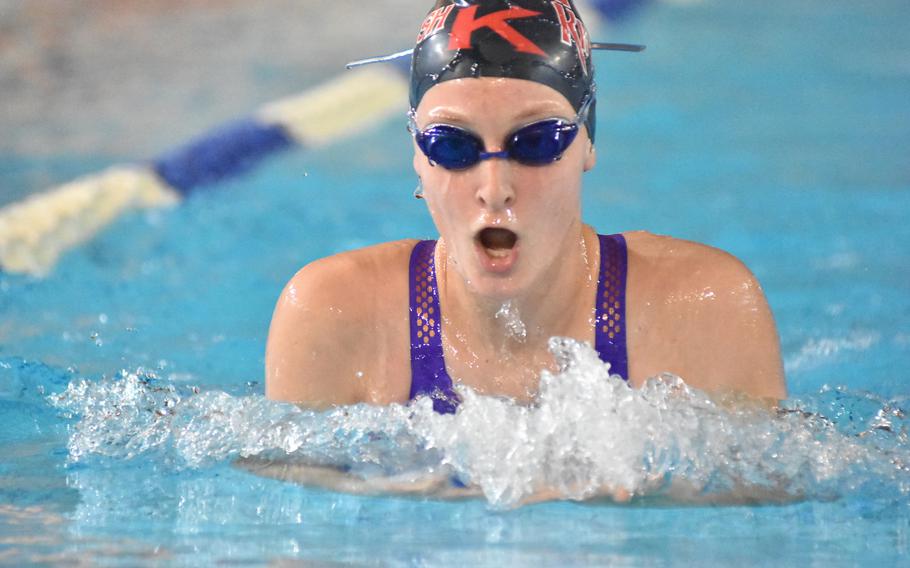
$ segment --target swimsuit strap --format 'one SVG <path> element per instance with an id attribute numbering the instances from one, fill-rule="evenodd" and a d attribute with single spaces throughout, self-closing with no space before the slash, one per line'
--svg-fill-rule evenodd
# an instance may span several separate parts
<path id="1" fill-rule="evenodd" d="M 459 400 L 445 366 L 441 334 L 441 317 L 436 280 L 434 254 L 436 241 L 421 241 L 415 246 L 410 257 L 409 276 L 409 307 L 411 375 L 410 401 L 424 394 L 432 398 L 434 411 L 443 414 L 454 413 Z"/>
<path id="2" fill-rule="evenodd" d="M 628 380 L 628 358 L 626 340 L 626 331 L 627 323 L 625 305 L 627 270 L 627 248 L 625 238 L 620 234 L 614 235 L 598 235 L 600 244 L 600 270 L 596 303 L 595 330 L 595 348 L 601 360 L 611 364 L 610 372 L 621 376 L 624 380 Z"/>

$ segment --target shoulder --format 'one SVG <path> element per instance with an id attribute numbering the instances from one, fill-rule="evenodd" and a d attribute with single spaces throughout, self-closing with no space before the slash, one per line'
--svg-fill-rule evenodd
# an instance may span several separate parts
<path id="1" fill-rule="evenodd" d="M 294 300 L 307 300 L 303 303 L 324 305 L 326 300 L 335 300 L 345 303 L 357 302 L 365 299 L 364 290 L 375 291 L 394 284 L 397 278 L 406 280 L 409 256 L 417 241 L 413 240 L 402 240 L 372 246 L 337 254 L 313 261 L 302 268 L 293 276 L 284 289 L 281 297 L 294 304 L 299 304 Z M 297 293 L 301 291 L 308 292 L 303 296 Z"/>
<path id="2" fill-rule="evenodd" d="M 652 349 L 673 350 L 669 357 L 680 369 L 659 369 L 681 374 L 691 385 L 710 390 L 732 390 L 760 397 L 783 398 L 785 394 L 778 336 L 772 313 L 757 278 L 742 261 L 725 251 L 699 243 L 642 232 L 626 233 L 630 262 L 630 278 L 634 278 L 634 288 L 630 291 L 636 310 L 642 312 L 642 324 L 650 330 L 661 330 L 662 334 L 672 333 L 675 337 Z"/>
<path id="3" fill-rule="evenodd" d="M 731 254 L 720 249 L 696 242 L 643 232 L 626 233 L 631 269 L 646 277 L 644 281 L 646 286 L 661 295 L 665 303 L 676 303 L 697 310 L 734 308 L 739 305 L 748 305 L 758 302 L 765 303 L 764 294 L 756 277 L 744 263 Z"/>
<path id="4" fill-rule="evenodd" d="M 276 307 L 276 315 L 287 313 L 306 320 L 308 326 L 318 325 L 325 331 L 331 331 L 349 336 L 361 333 L 364 329 L 362 325 L 352 325 L 381 315 L 381 308 L 406 286 L 409 256 L 416 241 L 408 240 L 386 243 L 342 253 L 316 260 L 303 267 L 292 277 L 283 290 Z"/>
<path id="5" fill-rule="evenodd" d="M 318 407 L 367 401 L 372 379 L 376 379 L 377 359 L 389 350 L 384 342 L 391 341 L 407 329 L 407 302 L 408 260 L 416 241 L 406 239 L 338 254 L 311 262 L 298 271 L 285 286 L 277 302 L 270 327 L 266 355 L 266 391 L 269 398 L 303 403 Z"/>
<path id="6" fill-rule="evenodd" d="M 720 249 L 692 241 L 640 231 L 624 233 L 628 245 L 629 255 L 636 264 L 643 265 L 663 276 L 675 276 L 671 285 L 684 288 L 701 283 L 717 286 L 734 283 L 755 282 L 755 277 L 743 262 L 734 256 Z"/>

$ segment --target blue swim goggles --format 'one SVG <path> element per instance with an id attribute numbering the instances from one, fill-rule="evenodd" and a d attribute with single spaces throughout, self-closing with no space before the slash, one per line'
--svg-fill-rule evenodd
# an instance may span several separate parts
<path id="1" fill-rule="evenodd" d="M 572 122 L 561 118 L 549 118 L 523 126 L 509 135 L 503 145 L 503 150 L 498 152 L 486 152 L 481 138 L 465 129 L 447 124 L 434 124 L 421 131 L 417 127 L 413 109 L 409 114 L 408 130 L 412 133 L 418 146 L 433 166 L 437 164 L 448 170 L 460 170 L 472 167 L 480 161 L 494 158 L 511 159 L 525 165 L 542 166 L 559 160 L 575 139 L 595 97 L 591 94 L 585 100 Z"/>

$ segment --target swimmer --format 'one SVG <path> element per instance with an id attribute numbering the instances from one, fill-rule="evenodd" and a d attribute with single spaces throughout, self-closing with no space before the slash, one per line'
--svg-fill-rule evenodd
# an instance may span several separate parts
<path id="1" fill-rule="evenodd" d="M 766 299 L 753 274 L 737 258 L 709 246 L 641 231 L 603 235 L 582 221 L 581 200 L 583 174 L 595 167 L 595 82 L 591 40 L 571 0 L 486 0 L 475 2 L 439 0 L 420 28 L 411 62 L 409 128 L 413 136 L 413 163 L 423 200 L 440 236 L 434 241 L 399 240 L 310 262 L 289 281 L 276 305 L 265 356 L 267 397 L 318 409 L 358 403 L 389 405 L 431 395 L 436 412 L 456 412 L 459 401 L 454 385 L 462 385 L 484 395 L 506 396 L 526 403 L 534 400 L 542 369 L 557 369 L 547 342 L 556 335 L 590 343 L 615 372 L 634 387 L 665 371 L 681 376 L 689 386 L 713 393 L 734 393 L 775 403 L 786 396 L 778 336 Z"/>

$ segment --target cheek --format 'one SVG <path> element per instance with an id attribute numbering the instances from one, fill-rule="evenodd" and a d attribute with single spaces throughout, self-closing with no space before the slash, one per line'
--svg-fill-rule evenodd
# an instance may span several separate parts
<path id="1" fill-rule="evenodd" d="M 559 233 L 571 227 L 580 216 L 580 208 L 577 201 L 573 195 L 562 192 L 539 202 L 538 212 L 539 226 L 548 228 L 545 232 L 550 234 Z"/>
<path id="2" fill-rule="evenodd" d="M 534 203 L 535 209 L 561 216 L 567 212 L 578 212 L 580 208 L 581 180 L 581 170 L 575 162 L 568 160 L 569 156 L 565 156 L 563 160 L 543 168 L 528 168 L 523 171 L 527 174 L 519 179 L 519 186 L 527 187 L 525 203 Z"/>
<path id="3" fill-rule="evenodd" d="M 440 233 L 444 235 L 464 224 L 467 205 L 463 196 L 467 194 L 466 188 L 460 187 L 457 179 L 443 169 L 436 167 L 431 167 L 422 180 L 424 191 L 424 200 L 433 221 Z"/>

